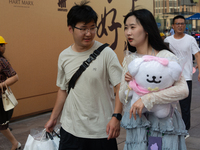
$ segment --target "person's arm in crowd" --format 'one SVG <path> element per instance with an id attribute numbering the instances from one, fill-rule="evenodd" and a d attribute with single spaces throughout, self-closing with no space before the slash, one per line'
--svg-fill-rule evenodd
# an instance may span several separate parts
<path id="1" fill-rule="evenodd" d="M 17 74 L 14 75 L 14 76 L 7 78 L 4 82 L 0 83 L 2 85 L 0 87 L 5 87 L 7 85 L 7 86 L 11 86 L 12 85 L 19 80 L 19 79 Z M 5 84 L 6 84 L 6 85 L 5 85 Z"/>
<path id="2" fill-rule="evenodd" d="M 107 125 L 106 131 L 108 135 L 108 139 L 107 137 L 108 140 L 114 138 L 118 137 L 120 133 L 120 122 L 116 117 L 112 117 L 112 118 L 108 124 Z M 120 113 L 121 115 L 122 111 L 122 103 L 120 102 L 119 95 L 120 84 L 117 84 L 115 87 L 116 94 L 115 99 L 115 106 L 114 113 Z"/>
<path id="3" fill-rule="evenodd" d="M 66 99 L 68 94 L 67 94 L 66 90 L 63 90 L 59 89 L 57 95 L 57 97 L 56 102 L 51 115 L 49 121 L 46 123 L 45 127 L 47 132 L 52 132 L 54 128 L 57 123 L 57 120 L 62 110 Z"/>
<path id="4" fill-rule="evenodd" d="M 187 97 L 189 93 L 188 87 L 186 82 L 183 76 L 181 76 L 179 80 L 174 83 L 174 85 L 168 88 L 157 92 L 153 92 L 145 95 L 141 97 L 142 101 L 143 102 L 145 107 L 149 110 L 151 110 L 154 105 L 157 104 L 167 104 L 176 101 L 181 100 Z"/>
<path id="5" fill-rule="evenodd" d="M 200 52 L 198 52 L 194 55 L 197 63 L 197 66 L 194 68 L 198 68 L 199 70 L 200 65 Z M 198 78 L 199 83 L 200 81 L 200 69 L 199 71 Z"/>

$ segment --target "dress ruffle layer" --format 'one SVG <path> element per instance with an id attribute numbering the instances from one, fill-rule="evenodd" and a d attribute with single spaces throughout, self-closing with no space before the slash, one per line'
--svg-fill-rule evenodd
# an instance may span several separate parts
<path id="1" fill-rule="evenodd" d="M 150 113 L 147 113 L 140 118 L 139 118 L 138 114 L 136 120 L 132 117 L 133 118 L 129 119 L 129 112 L 125 111 L 121 122 L 121 126 L 126 129 L 126 140 L 124 148 L 124 150 L 147 150 L 147 145 L 148 141 L 147 134 L 147 129 L 149 132 L 148 136 L 158 137 L 162 137 L 162 150 L 187 150 L 185 143 L 185 135 L 187 135 L 188 134 L 181 116 L 177 109 L 174 109 L 174 113 L 165 118 L 159 119 Z"/>

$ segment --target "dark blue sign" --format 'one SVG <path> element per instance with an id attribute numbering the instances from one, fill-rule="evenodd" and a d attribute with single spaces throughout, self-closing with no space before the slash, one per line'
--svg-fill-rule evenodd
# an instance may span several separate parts
<path id="1" fill-rule="evenodd" d="M 157 23 L 158 29 L 161 25 L 161 23 Z"/>

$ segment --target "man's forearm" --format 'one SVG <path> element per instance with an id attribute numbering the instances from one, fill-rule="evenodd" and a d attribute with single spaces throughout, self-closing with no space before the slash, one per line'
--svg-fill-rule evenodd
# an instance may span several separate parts
<path id="1" fill-rule="evenodd" d="M 119 84 L 115 86 L 116 91 L 115 102 L 115 106 L 114 113 L 122 113 L 122 107 L 123 109 L 122 104 L 120 101 L 119 96 L 119 94 L 120 84 Z"/>
<path id="2" fill-rule="evenodd" d="M 59 89 L 57 95 L 57 97 L 56 102 L 51 115 L 51 119 L 54 120 L 58 118 L 63 108 L 65 101 L 67 97 L 67 95 L 66 91 Z"/>

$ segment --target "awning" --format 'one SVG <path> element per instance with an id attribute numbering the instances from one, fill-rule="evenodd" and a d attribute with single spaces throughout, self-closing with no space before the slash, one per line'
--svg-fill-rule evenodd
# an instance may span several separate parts
<path id="1" fill-rule="evenodd" d="M 197 13 L 193 15 L 185 19 L 188 20 L 200 20 L 200 13 Z"/>

